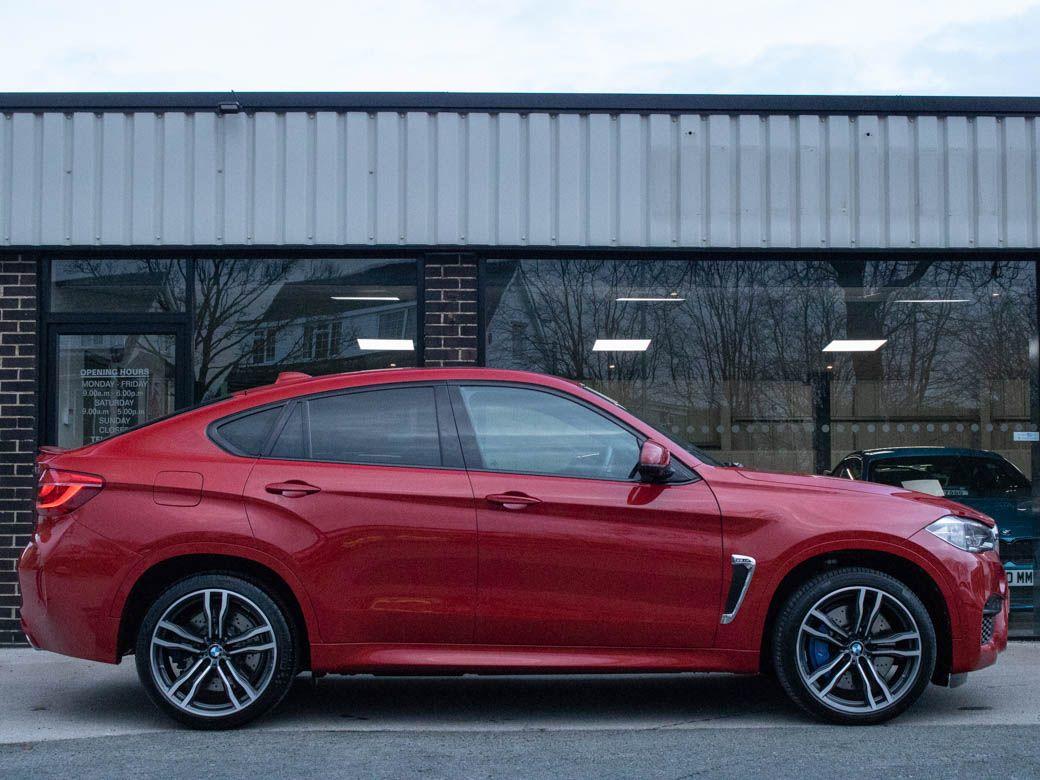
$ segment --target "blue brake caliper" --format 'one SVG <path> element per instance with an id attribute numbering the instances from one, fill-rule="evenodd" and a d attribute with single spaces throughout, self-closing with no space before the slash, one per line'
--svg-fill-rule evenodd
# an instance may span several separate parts
<path id="1" fill-rule="evenodd" d="M 832 656 L 830 644 L 818 638 L 813 638 L 808 642 L 809 657 L 813 664 L 813 670 L 818 669 L 831 659 Z"/>

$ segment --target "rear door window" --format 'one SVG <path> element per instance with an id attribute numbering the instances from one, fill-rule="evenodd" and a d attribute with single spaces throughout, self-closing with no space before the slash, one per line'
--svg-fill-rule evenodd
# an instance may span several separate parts
<path id="1" fill-rule="evenodd" d="M 418 386 L 360 391 L 299 400 L 270 452 L 270 457 L 361 464 L 439 467 L 442 461 L 434 387 Z"/>

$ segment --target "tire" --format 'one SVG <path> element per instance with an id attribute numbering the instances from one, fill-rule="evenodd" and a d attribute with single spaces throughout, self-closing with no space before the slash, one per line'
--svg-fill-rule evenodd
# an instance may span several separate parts
<path id="1" fill-rule="evenodd" d="M 237 727 L 273 709 L 286 695 L 295 676 L 299 657 L 296 633 L 288 612 L 277 598 L 258 583 L 235 574 L 216 572 L 190 576 L 169 587 L 154 600 L 141 622 L 135 645 L 136 664 L 139 678 L 158 708 L 182 724 L 197 729 L 223 729 Z"/>
<path id="2" fill-rule="evenodd" d="M 801 709 L 819 720 L 840 724 L 861 725 L 881 723 L 897 716 L 914 703 L 930 682 L 936 661 L 936 639 L 933 623 L 923 603 L 906 585 L 889 575 L 872 569 L 847 567 L 828 571 L 809 580 L 788 598 L 778 615 L 773 632 L 773 665 L 782 688 Z"/>

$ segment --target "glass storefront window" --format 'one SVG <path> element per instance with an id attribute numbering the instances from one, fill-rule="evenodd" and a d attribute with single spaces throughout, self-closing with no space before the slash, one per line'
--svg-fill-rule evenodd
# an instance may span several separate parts
<path id="1" fill-rule="evenodd" d="M 416 365 L 418 264 L 415 260 L 377 259 L 353 260 L 331 259 L 219 259 L 197 261 L 195 268 L 195 299 L 193 345 L 196 398 L 203 400 L 246 388 L 273 382 L 280 371 L 301 371 L 315 375 L 365 369 Z"/>
<path id="2" fill-rule="evenodd" d="M 70 259 L 52 261 L 50 267 L 50 285 L 49 310 L 56 313 L 152 313 L 183 312 L 185 308 L 185 261 L 168 259 Z"/>
<path id="3" fill-rule="evenodd" d="M 1037 431 L 1037 283 L 1034 261 L 917 259 L 751 260 L 589 259 L 487 260 L 485 267 L 485 353 L 488 366 L 535 370 L 577 379 L 611 396 L 677 440 L 686 440 L 720 459 L 763 469 L 827 473 L 842 463 L 841 475 L 891 482 L 896 464 L 883 465 L 882 450 L 919 458 L 907 479 L 944 481 L 951 498 L 977 506 L 997 519 L 1013 584 L 1014 629 L 1031 631 L 1034 606 L 1032 572 L 1040 506 L 1036 498 L 1033 432 Z"/>
<path id="4" fill-rule="evenodd" d="M 419 341 L 418 317 L 419 261 L 412 259 L 271 259 L 249 258 L 207 259 L 84 259 L 50 260 L 45 329 L 55 365 L 47 367 L 51 392 L 45 412 L 45 442 L 70 447 L 90 443 L 182 407 L 274 381 L 281 371 L 301 371 L 315 375 L 374 368 L 417 366 Z"/>
<path id="5" fill-rule="evenodd" d="M 67 447 L 75 447 L 95 442 L 143 422 L 171 413 L 175 408 L 175 336 L 166 334 L 130 335 L 100 334 L 62 334 L 57 337 L 56 398 L 57 445 Z"/>

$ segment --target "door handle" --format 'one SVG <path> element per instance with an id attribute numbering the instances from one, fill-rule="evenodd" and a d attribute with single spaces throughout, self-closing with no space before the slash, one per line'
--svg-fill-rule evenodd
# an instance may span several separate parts
<path id="1" fill-rule="evenodd" d="M 280 495 L 290 498 L 296 498 L 320 492 L 320 488 L 299 480 L 291 480 L 284 482 L 267 484 L 265 489 L 268 493 Z"/>
<path id="2" fill-rule="evenodd" d="M 506 509 L 515 510 L 522 509 L 529 505 L 541 503 L 539 499 L 533 497 L 519 492 L 509 492 L 500 494 L 493 494 L 486 496 L 486 500 L 491 503 L 497 504 Z"/>

